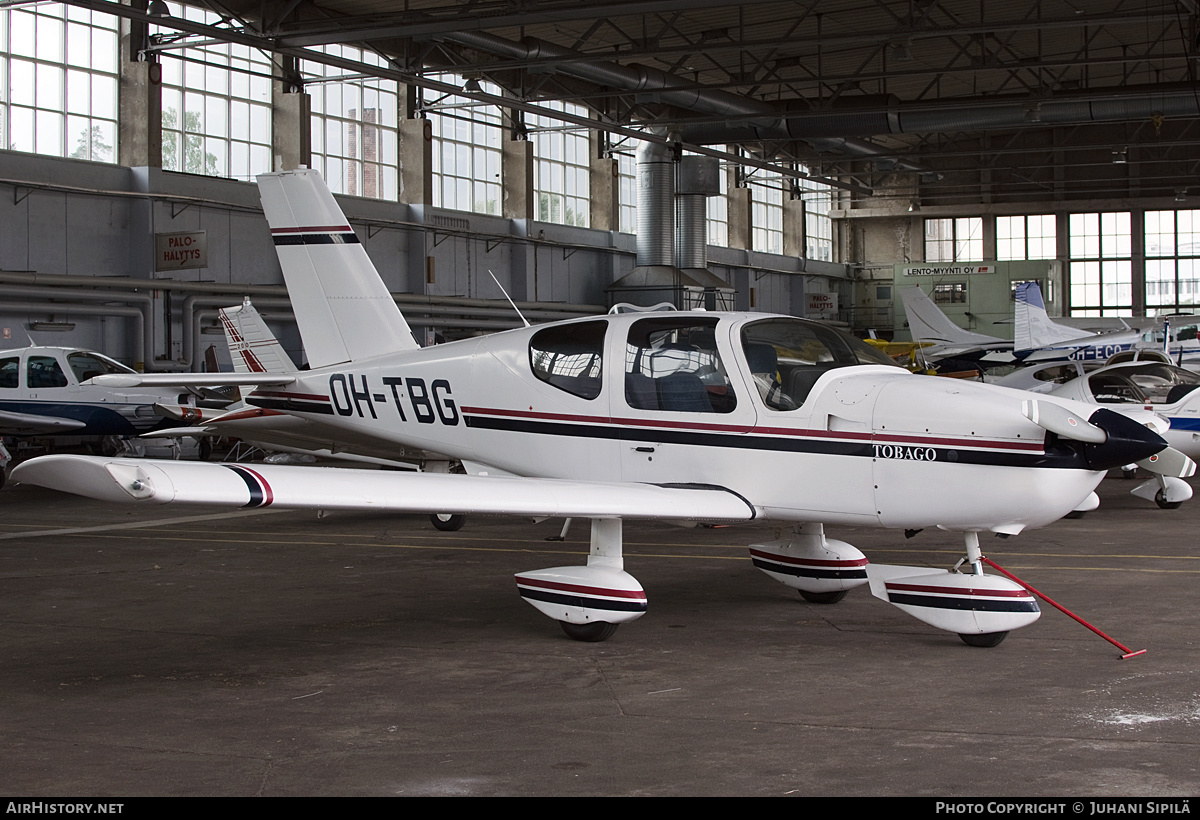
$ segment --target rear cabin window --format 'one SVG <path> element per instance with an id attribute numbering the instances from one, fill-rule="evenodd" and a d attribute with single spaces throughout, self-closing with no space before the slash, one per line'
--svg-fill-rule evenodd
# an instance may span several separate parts
<path id="1" fill-rule="evenodd" d="M 607 322 L 599 321 L 550 327 L 535 333 L 531 340 L 529 353 L 531 370 L 538 379 L 568 393 L 588 400 L 595 399 L 601 393 L 603 348 Z"/>
<path id="2" fill-rule="evenodd" d="M 69 384 L 56 358 L 44 356 L 29 356 L 27 367 L 27 385 L 29 389 L 65 387 Z"/>
<path id="3" fill-rule="evenodd" d="M 636 321 L 631 327 L 627 342 L 626 359 L 625 396 L 630 408 L 657 411 L 711 413 L 730 413 L 736 406 L 736 397 L 717 349 L 715 331 L 717 320 L 705 320 L 670 318 L 654 318 Z"/>
<path id="4" fill-rule="evenodd" d="M 17 388 L 19 375 L 19 358 L 15 357 L 0 359 L 0 388 Z"/>

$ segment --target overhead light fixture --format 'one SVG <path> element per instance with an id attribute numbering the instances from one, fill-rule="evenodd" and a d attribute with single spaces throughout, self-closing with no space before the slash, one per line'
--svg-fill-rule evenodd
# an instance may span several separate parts
<path id="1" fill-rule="evenodd" d="M 920 203 L 918 199 L 914 199 L 910 201 L 908 208 L 908 212 L 912 213 L 920 211 Z"/>
<path id="2" fill-rule="evenodd" d="M 464 83 L 462 91 L 473 93 L 482 93 L 482 88 L 478 79 L 474 77 L 468 77 Z"/>
<path id="3" fill-rule="evenodd" d="M 76 324 L 71 322 L 37 321 L 29 323 L 29 329 L 37 331 L 67 332 L 75 330 Z"/>
<path id="4" fill-rule="evenodd" d="M 905 40 L 893 44 L 891 48 L 891 59 L 895 62 L 905 62 L 910 61 L 914 58 L 911 52 L 911 40 Z"/>
<path id="5" fill-rule="evenodd" d="M 168 17 L 172 16 L 169 8 L 164 0 L 151 0 L 147 10 L 147 15 L 154 17 Z"/>
<path id="6" fill-rule="evenodd" d="M 1112 151 L 1113 159 L 1114 164 L 1127 164 L 1127 149 L 1123 148 L 1123 149 Z"/>
<path id="7" fill-rule="evenodd" d="M 1035 103 L 1024 110 L 1024 121 L 1030 123 L 1035 123 L 1040 122 L 1040 103 Z"/>
<path id="8" fill-rule="evenodd" d="M 1187 198 L 1187 188 L 1179 188 L 1175 190 L 1175 202 L 1185 202 Z"/>

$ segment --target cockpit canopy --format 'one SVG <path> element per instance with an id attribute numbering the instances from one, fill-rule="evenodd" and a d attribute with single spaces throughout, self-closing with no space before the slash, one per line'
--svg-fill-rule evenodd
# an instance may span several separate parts
<path id="1" fill-rule="evenodd" d="M 717 339 L 722 317 L 691 313 L 657 313 L 631 322 L 626 333 L 623 394 L 628 407 L 638 410 L 726 414 L 737 408 L 739 397 L 728 372 L 741 364 L 725 361 Z M 745 323 L 734 345 L 767 408 L 783 412 L 801 407 L 819 377 L 832 369 L 860 364 L 889 365 L 895 364 L 877 349 L 827 325 L 789 317 L 770 317 Z M 547 327 L 532 334 L 529 351 L 529 364 L 536 378 L 572 395 L 591 400 L 600 396 L 603 387 L 605 339 L 610 323 L 599 319 Z"/>

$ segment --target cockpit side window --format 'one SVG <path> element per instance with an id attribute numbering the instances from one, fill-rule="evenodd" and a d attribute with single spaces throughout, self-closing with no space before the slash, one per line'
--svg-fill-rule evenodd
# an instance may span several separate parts
<path id="1" fill-rule="evenodd" d="M 599 321 L 549 327 L 534 334 L 530 343 L 529 358 L 532 371 L 538 379 L 568 393 L 588 400 L 595 399 L 601 393 L 603 348 L 607 322 Z"/>
<path id="2" fill-rule="evenodd" d="M 19 357 L 0 358 L 0 388 L 10 388 L 14 389 L 18 387 L 19 371 Z"/>
<path id="3" fill-rule="evenodd" d="M 30 389 L 41 388 L 51 388 L 64 387 L 68 385 L 68 381 L 56 358 L 47 356 L 29 356 L 27 366 L 27 385 Z"/>
<path id="4" fill-rule="evenodd" d="M 657 411 L 707 413 L 730 413 L 736 408 L 736 397 L 716 345 L 716 319 L 657 317 L 637 321 L 632 325 L 627 339 L 626 358 L 625 396 L 630 408 Z"/>
<path id="5" fill-rule="evenodd" d="M 748 367 L 763 402 L 769 409 L 780 411 L 792 410 L 802 405 L 818 379 L 830 369 L 861 364 L 895 364 L 874 348 L 834 329 L 820 324 L 791 318 L 778 318 L 752 322 L 742 329 L 741 340 Z"/>

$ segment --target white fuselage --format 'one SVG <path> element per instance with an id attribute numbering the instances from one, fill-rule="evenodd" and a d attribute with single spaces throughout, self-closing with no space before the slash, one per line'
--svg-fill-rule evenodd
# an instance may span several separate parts
<path id="1" fill-rule="evenodd" d="M 1093 491 L 1103 474 L 1086 468 L 1069 452 L 1046 453 L 1046 431 L 1021 415 L 1022 392 L 984 385 L 919 377 L 884 365 L 775 367 L 773 378 L 790 371 L 792 384 L 811 378 L 810 390 L 793 410 L 768 407 L 741 341 L 744 327 L 765 318 L 762 314 L 700 314 L 672 314 L 702 318 L 710 327 L 723 372 L 718 383 L 706 373 L 708 395 L 722 410 L 649 408 L 632 394 L 631 339 L 644 315 L 610 316 L 566 324 L 602 323 L 607 326 L 589 364 L 567 349 L 561 353 L 593 376 L 566 375 L 569 390 L 535 374 L 530 346 L 542 328 L 534 327 L 302 373 L 296 385 L 253 393 L 250 403 L 287 410 L 334 429 L 445 454 L 463 461 L 471 472 L 602 481 L 721 486 L 744 497 L 770 519 L 901 527 L 938 526 L 1011 532 L 1059 519 Z"/>

